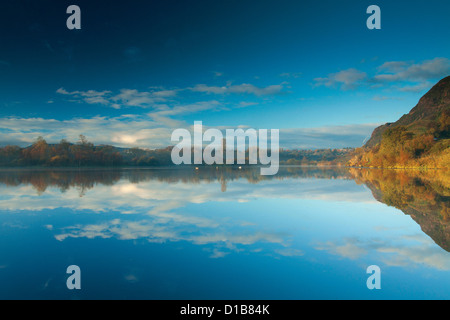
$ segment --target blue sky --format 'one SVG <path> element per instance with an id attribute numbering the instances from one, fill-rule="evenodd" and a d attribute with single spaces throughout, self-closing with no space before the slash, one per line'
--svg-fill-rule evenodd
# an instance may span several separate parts
<path id="1" fill-rule="evenodd" d="M 246 127 L 270 129 L 280 129 L 281 146 L 288 148 L 359 147 L 377 125 L 394 121 L 414 107 L 422 95 L 443 77 L 450 75 L 449 2 L 444 0 L 414 1 L 210 1 L 89 1 L 3 1 L 0 5 L 0 145 L 11 144 L 27 145 L 40 135 L 52 143 L 64 138 L 74 141 L 82 133 L 95 143 L 108 143 L 120 146 L 160 147 L 169 145 L 171 133 L 175 128 L 190 128 L 197 119 L 207 127 L 229 128 Z M 66 8 L 72 4 L 80 5 L 82 15 L 82 30 L 66 29 Z M 380 6 L 382 14 L 382 30 L 368 30 L 366 8 L 373 4 Z"/>

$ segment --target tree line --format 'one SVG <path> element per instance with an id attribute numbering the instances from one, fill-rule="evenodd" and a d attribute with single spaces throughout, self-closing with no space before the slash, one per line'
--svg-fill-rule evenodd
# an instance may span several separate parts
<path id="1" fill-rule="evenodd" d="M 99 166 L 106 167 L 135 166 L 172 166 L 174 165 L 171 159 L 172 146 L 165 148 L 152 150 L 137 148 L 119 148 L 109 145 L 101 145 L 97 146 L 90 142 L 84 135 L 80 135 L 79 139 L 76 143 L 72 143 L 64 139 L 56 144 L 50 144 L 42 137 L 37 138 L 33 144 L 24 148 L 10 145 L 5 147 L 0 147 L 0 166 L 7 167 L 37 166 L 50 167 L 94 167 Z M 346 163 L 354 150 L 350 148 L 344 149 L 291 150 L 285 149 L 280 149 L 279 153 L 280 159 L 280 163 L 286 165 L 333 165 Z M 246 155 L 246 163 L 248 163 L 248 149 Z"/>
<path id="2" fill-rule="evenodd" d="M 7 146 L 0 149 L 0 166 L 37 166 L 60 167 L 74 167 L 105 166 L 114 167 L 127 165 L 136 166 L 154 166 L 170 164 L 170 150 L 166 149 L 162 149 L 157 151 L 144 150 L 136 148 L 130 149 L 121 149 L 108 145 L 104 145 L 96 146 L 87 140 L 85 136 L 81 135 L 77 143 L 71 143 L 64 139 L 57 144 L 48 144 L 44 138 L 40 137 L 29 147 L 23 148 L 16 146 Z"/>

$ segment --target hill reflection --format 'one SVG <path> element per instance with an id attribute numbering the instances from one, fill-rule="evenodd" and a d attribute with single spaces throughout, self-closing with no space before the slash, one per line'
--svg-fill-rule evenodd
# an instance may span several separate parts
<path id="1" fill-rule="evenodd" d="M 390 206 L 399 209 L 416 221 L 424 232 L 429 236 L 442 248 L 450 253 L 450 172 L 442 170 L 430 170 L 426 171 L 402 170 L 350 169 L 350 172 L 358 184 L 365 184 L 370 188 L 375 199 Z"/>
<path id="2" fill-rule="evenodd" d="M 30 189 L 23 190 L 24 196 L 18 200 L 18 187 L 31 185 L 39 197 L 50 192 L 51 206 L 89 209 L 97 212 L 127 207 L 127 213 L 150 208 L 155 212 L 183 207 L 188 203 L 201 203 L 207 201 L 226 201 L 230 199 L 241 202 L 270 197 L 280 199 L 315 199 L 322 200 L 371 202 L 369 194 L 356 185 L 343 184 L 344 180 L 355 180 L 358 185 L 364 184 L 370 189 L 375 200 L 398 209 L 416 221 L 424 232 L 429 236 L 442 248 L 450 253 L 450 173 L 446 171 L 413 171 L 343 168 L 299 167 L 282 167 L 277 176 L 261 176 L 259 168 L 247 168 L 241 169 L 230 167 L 201 167 L 197 170 L 193 168 L 168 169 L 68 170 L 0 170 L 0 184 L 5 185 L 3 203 L 0 207 L 7 210 L 41 210 L 49 206 L 49 202 L 30 197 Z M 72 196 L 84 197 L 91 189 L 92 193 L 90 200 L 79 204 Z M 77 189 L 64 196 L 58 196 L 48 188 L 56 189 L 65 194 L 72 189 Z M 233 182 L 233 188 L 229 191 L 229 186 Z M 335 180 L 332 184 L 328 180 Z"/>

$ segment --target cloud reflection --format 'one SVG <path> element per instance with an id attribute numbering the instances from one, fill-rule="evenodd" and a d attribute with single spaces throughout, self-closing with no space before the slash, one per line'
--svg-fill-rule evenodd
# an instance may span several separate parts
<path id="1" fill-rule="evenodd" d="M 365 186 L 356 184 L 345 169 L 327 169 L 283 168 L 277 177 L 263 177 L 250 170 L 236 170 L 226 168 L 206 170 L 131 170 L 92 172 L 51 171 L 35 172 L 14 171 L 0 172 L 0 212 L 40 212 L 52 210 L 56 215 L 62 207 L 77 213 L 96 213 L 95 222 L 75 223 L 57 226 L 52 222 L 42 226 L 60 242 L 76 239 L 112 239 L 124 241 L 139 240 L 152 243 L 185 242 L 200 246 L 209 253 L 211 258 L 225 258 L 230 254 L 243 252 L 281 257 L 307 257 L 313 249 L 346 259 L 357 260 L 369 255 L 376 255 L 378 260 L 389 266 L 423 265 L 440 270 L 450 270 L 450 256 L 424 234 L 403 234 L 400 240 L 396 230 L 382 240 L 368 237 L 362 238 L 353 236 L 349 230 L 347 237 L 335 239 L 328 235 L 316 236 L 321 239 L 308 239 L 316 245 L 308 244 L 305 240 L 295 241 L 300 235 L 283 225 L 287 213 L 276 212 L 276 222 L 269 223 L 262 217 L 227 210 L 236 206 L 248 206 L 251 210 L 258 210 L 260 201 L 312 201 L 316 203 L 326 203 L 329 209 L 344 203 L 376 206 L 380 205 Z M 377 225 L 371 228 L 380 234 L 391 229 Z"/>

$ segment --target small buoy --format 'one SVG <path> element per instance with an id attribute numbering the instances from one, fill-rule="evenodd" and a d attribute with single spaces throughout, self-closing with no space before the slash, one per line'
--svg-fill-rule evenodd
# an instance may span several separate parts
<path id="1" fill-rule="evenodd" d="M 197 168 L 196 166 L 195 170 L 199 170 L 198 166 Z"/>
<path id="2" fill-rule="evenodd" d="M 239 170 L 243 169 L 241 168 L 243 167 L 239 166 Z"/>

